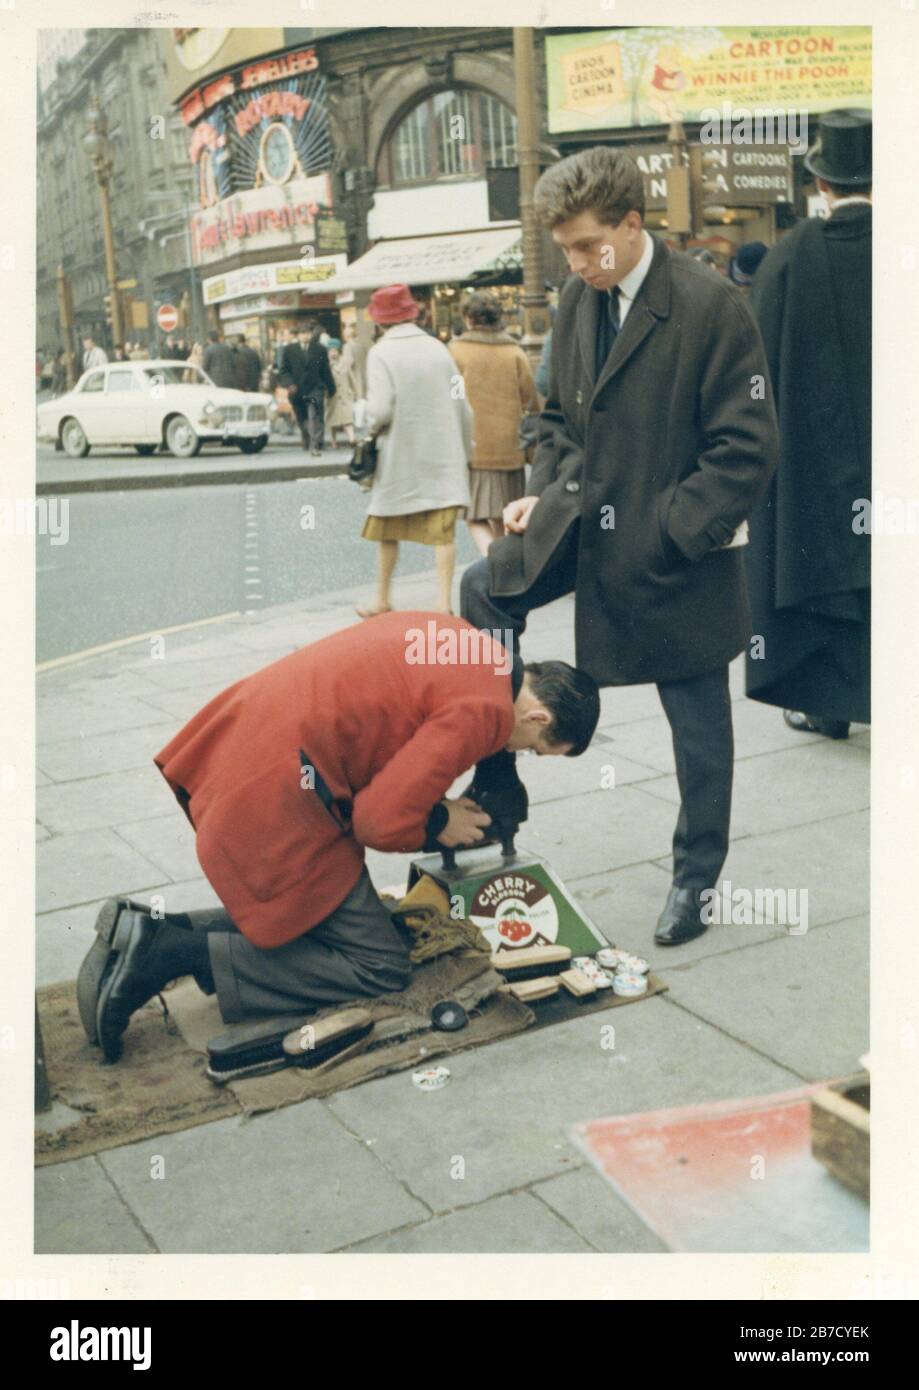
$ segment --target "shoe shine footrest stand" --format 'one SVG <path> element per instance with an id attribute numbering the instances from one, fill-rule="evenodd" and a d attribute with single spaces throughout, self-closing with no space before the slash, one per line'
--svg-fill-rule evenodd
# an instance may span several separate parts
<path id="1" fill-rule="evenodd" d="M 514 848 L 513 835 L 505 835 L 501 843 L 456 851 L 451 849 L 419 858 L 411 864 L 408 881 L 409 890 L 424 873 L 436 881 L 448 894 L 451 914 L 469 919 L 482 930 L 494 952 L 508 952 L 541 945 L 555 945 L 569 948 L 571 955 L 592 955 L 609 944 L 547 862 L 537 854 Z"/>

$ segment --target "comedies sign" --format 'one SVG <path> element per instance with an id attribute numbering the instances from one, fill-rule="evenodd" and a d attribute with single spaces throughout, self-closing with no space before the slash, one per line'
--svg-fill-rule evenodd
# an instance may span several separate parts
<path id="1" fill-rule="evenodd" d="M 709 205 L 740 206 L 756 206 L 793 200 L 792 156 L 787 148 L 713 145 L 704 146 L 706 152 L 715 151 L 719 159 L 704 171 L 706 179 L 715 185 L 714 191 L 705 193 L 704 202 Z M 666 205 L 666 174 L 672 163 L 672 154 L 669 145 L 630 146 L 628 152 L 636 162 L 643 176 L 646 210 L 664 209 Z"/>
<path id="2" fill-rule="evenodd" d="M 546 36 L 549 130 L 554 133 L 592 129 L 610 129 L 707 120 L 705 113 L 727 101 L 738 107 L 800 109 L 814 114 L 838 107 L 871 107 L 871 28 L 866 26 L 810 26 L 743 28 L 700 26 L 691 28 L 639 28 Z"/>

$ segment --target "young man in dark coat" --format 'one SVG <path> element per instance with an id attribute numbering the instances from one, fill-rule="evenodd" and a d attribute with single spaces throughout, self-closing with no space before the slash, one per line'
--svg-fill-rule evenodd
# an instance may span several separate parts
<path id="1" fill-rule="evenodd" d="M 751 543 L 746 557 L 756 637 L 747 656 L 747 695 L 783 709 L 791 727 L 846 738 L 850 721 L 870 722 L 870 538 L 868 505 L 871 497 L 871 293 L 872 287 L 871 112 L 854 109 L 828 112 L 820 118 L 817 144 L 803 159 L 829 203 L 830 217 L 805 220 L 767 254 L 753 281 L 750 301 L 765 343 L 778 411 L 781 447 L 778 471 L 751 522 Z"/>
<path id="2" fill-rule="evenodd" d="M 728 663 L 743 649 L 751 630 L 740 549 L 746 521 L 767 484 L 777 457 L 777 431 L 761 337 L 739 290 L 688 256 L 672 252 L 643 229 L 644 196 L 641 174 L 628 154 L 600 146 L 564 159 L 544 173 L 535 192 L 538 213 L 567 257 L 572 273 L 561 293 L 553 330 L 549 387 L 527 496 L 504 509 L 505 535 L 462 579 L 462 613 L 481 627 L 523 631 L 528 611 L 574 591 L 577 662 L 603 686 L 655 682 L 672 730 L 681 805 L 673 842 L 674 880 L 654 935 L 659 944 L 678 945 L 703 933 L 700 893 L 716 884 L 728 849 L 733 753 Z M 502 754 L 479 767 L 469 793 L 496 819 L 520 820 L 526 815 L 526 793 L 509 756 Z"/>
<path id="3" fill-rule="evenodd" d="M 279 373 L 279 384 L 286 387 L 298 421 L 305 448 L 310 447 L 313 456 L 321 454 L 325 430 L 325 398 L 336 394 L 336 387 L 327 352 L 320 340 L 320 330 L 315 322 L 310 321 L 297 328 L 297 342 L 287 344 L 282 350 Z"/>
<path id="4" fill-rule="evenodd" d="M 129 1017 L 170 980 L 192 973 L 205 993 L 216 993 L 226 1023 L 294 1012 L 404 988 L 410 980 L 409 950 L 372 886 L 364 862 L 364 847 L 399 853 L 472 844 L 483 838 L 489 817 L 466 798 L 446 799 L 448 788 L 474 761 L 503 748 L 573 756 L 587 749 L 599 716 L 599 694 L 591 678 L 560 661 L 522 667 L 495 638 L 454 616 L 404 611 L 383 615 L 320 640 L 239 681 L 210 701 L 154 758 L 195 832 L 198 860 L 224 908 L 155 919 L 147 908 L 114 898 L 99 913 L 98 938 L 81 967 L 77 995 L 86 1034 L 116 1061 Z"/>
<path id="5" fill-rule="evenodd" d="M 208 333 L 208 344 L 204 351 L 201 367 L 217 387 L 235 387 L 235 361 L 233 349 L 227 341 L 221 341 L 219 335 L 214 329 Z"/>

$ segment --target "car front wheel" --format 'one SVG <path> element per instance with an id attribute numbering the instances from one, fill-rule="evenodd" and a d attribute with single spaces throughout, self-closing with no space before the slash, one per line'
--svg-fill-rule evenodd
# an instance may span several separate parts
<path id="1" fill-rule="evenodd" d="M 72 458 L 82 458 L 88 455 L 91 447 L 79 422 L 75 418 L 71 417 L 64 421 L 61 433 L 61 439 L 64 451 Z"/>
<path id="2" fill-rule="evenodd" d="M 179 415 L 170 420 L 166 430 L 166 442 L 170 451 L 174 456 L 182 458 L 192 457 L 198 454 L 202 446 L 202 441 L 186 417 Z"/>
<path id="3" fill-rule="evenodd" d="M 238 446 L 243 453 L 248 454 L 255 454 L 264 449 L 268 441 L 267 434 L 259 437 L 250 439 L 242 439 L 238 440 Z"/>

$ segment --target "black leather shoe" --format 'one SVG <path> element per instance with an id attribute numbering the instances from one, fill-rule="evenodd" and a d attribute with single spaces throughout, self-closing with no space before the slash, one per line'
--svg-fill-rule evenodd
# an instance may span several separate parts
<path id="1" fill-rule="evenodd" d="M 705 933 L 709 925 L 701 919 L 701 893 L 705 890 L 672 886 L 655 930 L 654 939 L 657 944 L 667 946 L 684 944 Z"/>
<path id="2" fill-rule="evenodd" d="M 111 898 L 104 903 L 99 912 L 95 925 L 96 939 L 82 962 L 77 979 L 77 998 L 80 1017 L 89 1042 L 94 1045 L 98 1044 L 96 1018 L 100 988 L 105 969 L 113 953 L 112 940 L 121 914 L 126 910 L 147 911 L 145 907 L 128 898 Z"/>
<path id="3" fill-rule="evenodd" d="M 791 728 L 797 731 L 817 733 L 829 738 L 836 740 L 848 738 L 850 725 L 848 721 L 825 719 L 815 716 L 809 716 L 804 712 L 785 709 L 783 713 L 784 722 Z"/>
<path id="4" fill-rule="evenodd" d="M 108 1062 L 116 1062 L 122 1054 L 122 1036 L 132 1015 L 176 976 L 171 972 L 166 979 L 162 968 L 151 960 L 156 939 L 161 924 L 147 913 L 130 910 L 121 913 L 113 932 L 112 948 L 99 989 L 96 1016 L 96 1029 L 99 1043 Z"/>
<path id="5" fill-rule="evenodd" d="M 502 842 L 515 836 L 520 826 L 528 817 L 528 796 L 525 785 L 518 778 L 516 782 L 500 787 L 483 787 L 474 780 L 461 794 L 471 799 L 491 817 L 491 825 L 485 828 L 485 837 L 476 845 L 483 845 Z"/>

